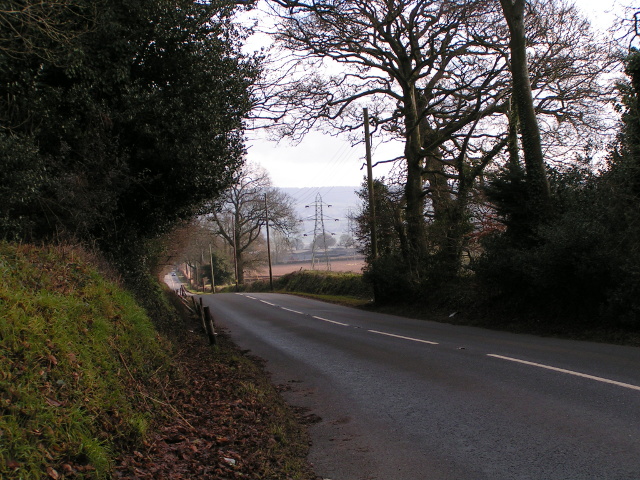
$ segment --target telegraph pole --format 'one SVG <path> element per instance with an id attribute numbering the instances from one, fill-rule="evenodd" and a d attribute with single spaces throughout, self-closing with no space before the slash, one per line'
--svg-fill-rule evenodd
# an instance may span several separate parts
<path id="1" fill-rule="evenodd" d="M 212 293 L 215 293 L 215 279 L 213 262 L 212 247 L 211 243 L 209 243 L 210 264 L 211 270 L 211 283 Z"/>
<path id="2" fill-rule="evenodd" d="M 371 255 L 374 261 L 378 255 L 377 246 L 376 218 L 375 211 L 373 181 L 372 166 L 371 149 L 369 123 L 368 108 L 363 108 L 364 120 L 365 140 L 367 169 L 369 202 L 371 241 Z"/>
<path id="3" fill-rule="evenodd" d="M 267 248 L 269 271 L 270 287 L 272 292 L 274 290 L 273 281 L 272 266 L 270 248 L 269 218 L 267 199 L 267 193 L 264 194 L 265 214 L 266 235 L 267 241 Z"/>
<path id="4" fill-rule="evenodd" d="M 236 291 L 240 290 L 239 289 L 238 284 L 238 267 L 237 250 L 237 246 L 236 223 L 234 218 L 232 218 L 233 238 L 233 253 L 234 261 L 235 277 Z"/>

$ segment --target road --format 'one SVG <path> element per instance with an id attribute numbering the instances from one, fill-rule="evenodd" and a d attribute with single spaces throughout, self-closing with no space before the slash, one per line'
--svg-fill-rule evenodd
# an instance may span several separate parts
<path id="1" fill-rule="evenodd" d="M 183 284 L 179 279 L 175 273 L 176 272 L 173 272 L 170 274 L 165 275 L 164 280 L 165 282 L 172 291 L 177 291 L 181 286 Z"/>
<path id="2" fill-rule="evenodd" d="M 287 295 L 247 293 L 204 295 L 205 305 L 210 305 L 217 325 L 227 330 L 238 345 L 265 359 L 275 383 L 291 387 L 284 395 L 291 404 L 307 408 L 322 419 L 309 428 L 313 443 L 309 458 L 319 475 L 330 480 L 468 480 L 640 479 L 640 349 L 512 334 L 371 313 Z"/>

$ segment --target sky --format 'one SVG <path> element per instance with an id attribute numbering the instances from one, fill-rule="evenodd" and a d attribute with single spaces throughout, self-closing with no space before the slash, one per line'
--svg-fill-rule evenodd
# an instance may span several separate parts
<path id="1" fill-rule="evenodd" d="M 247 145 L 248 149 L 247 159 L 251 162 L 260 164 L 268 171 L 275 187 L 315 187 L 338 186 L 359 186 L 366 174 L 364 143 L 352 148 L 346 139 L 333 137 L 316 132 L 309 133 L 299 145 L 293 145 L 284 140 L 278 143 L 266 139 L 265 135 L 258 132 L 249 132 Z M 604 30 L 611 26 L 615 19 L 615 13 L 623 5 L 639 6 L 636 0 L 575 0 L 576 5 L 589 17 L 593 25 Z M 396 144 L 376 147 L 373 153 L 373 163 L 402 155 L 402 145 Z M 374 177 L 378 178 L 389 175 L 389 167 L 383 164 L 374 168 Z"/>

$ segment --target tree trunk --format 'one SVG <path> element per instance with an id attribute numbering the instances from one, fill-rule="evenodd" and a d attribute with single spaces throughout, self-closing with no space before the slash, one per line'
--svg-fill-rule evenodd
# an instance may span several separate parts
<path id="1" fill-rule="evenodd" d="M 525 0 L 500 0 L 504 15 L 510 31 L 510 43 L 511 61 L 510 65 L 513 83 L 513 95 L 520 126 L 527 182 L 533 211 L 538 213 L 538 218 L 544 218 L 550 207 L 550 190 L 548 182 L 542 149 L 540 132 L 535 111 L 527 62 L 524 14 Z"/>
<path id="2" fill-rule="evenodd" d="M 509 101 L 508 121 L 509 119 L 508 130 L 508 142 L 507 147 L 509 155 L 509 169 L 512 170 L 520 167 L 520 160 L 518 136 L 519 123 L 517 110 L 513 97 Z"/>
<path id="3" fill-rule="evenodd" d="M 412 158 L 407 154 L 407 182 L 405 187 L 407 232 L 408 253 L 410 258 L 416 258 L 420 259 L 425 257 L 427 252 L 426 243 L 426 232 L 424 214 L 424 200 L 422 176 L 422 168 L 419 158 Z"/>
<path id="4" fill-rule="evenodd" d="M 244 269 L 242 252 L 238 250 L 236 254 L 237 270 L 238 283 L 240 284 L 244 284 Z"/>
<path id="5" fill-rule="evenodd" d="M 440 260 L 442 269 L 441 274 L 443 280 L 457 276 L 461 269 L 463 248 L 465 244 L 465 236 L 470 230 L 467 211 L 469 194 L 467 188 L 461 188 L 455 201 L 451 202 L 446 217 L 446 227 L 445 236 L 440 247 Z"/>
<path id="6" fill-rule="evenodd" d="M 439 263 L 437 271 L 438 279 L 444 281 L 459 273 L 463 239 L 465 229 L 463 224 L 465 216 L 466 200 L 462 198 L 467 194 L 460 190 L 458 197 L 454 197 L 445 170 L 441 149 L 435 146 L 425 159 L 425 169 L 424 178 L 428 181 L 433 213 L 433 223 L 429 226 L 428 234 L 436 249 Z M 427 148 L 436 142 L 437 134 L 424 120 L 421 125 L 423 148 Z M 462 177 L 459 184 L 462 190 L 464 181 Z M 459 175 L 463 175 L 462 168 Z"/>
<path id="7" fill-rule="evenodd" d="M 405 126 L 406 130 L 405 157 L 407 168 L 407 179 L 405 187 L 408 255 L 406 259 L 409 265 L 415 266 L 421 262 L 427 255 L 426 227 L 425 223 L 424 212 L 423 167 L 421 152 L 422 146 L 417 109 L 416 89 L 412 88 L 405 96 L 409 101 L 405 106 Z"/>
<path id="8" fill-rule="evenodd" d="M 244 284 L 244 270 L 242 254 L 242 249 L 240 245 L 241 241 L 240 214 L 237 210 L 234 217 L 234 222 L 232 226 L 233 230 L 233 251 L 236 274 L 236 278 L 237 284 Z"/>

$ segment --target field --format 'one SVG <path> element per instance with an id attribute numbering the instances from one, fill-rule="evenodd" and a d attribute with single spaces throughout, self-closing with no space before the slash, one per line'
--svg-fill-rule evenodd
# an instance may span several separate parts
<path id="1" fill-rule="evenodd" d="M 337 272 L 348 272 L 361 273 L 364 263 L 364 258 L 357 258 L 345 260 L 330 260 L 330 270 Z M 293 272 L 301 270 L 312 270 L 312 266 L 311 262 L 296 262 L 298 263 L 272 265 L 273 276 L 278 277 Z M 268 266 L 255 272 L 246 272 L 245 276 L 246 280 L 251 280 L 268 278 L 269 273 Z M 325 262 L 317 263 L 315 270 L 327 270 L 327 266 Z"/>

